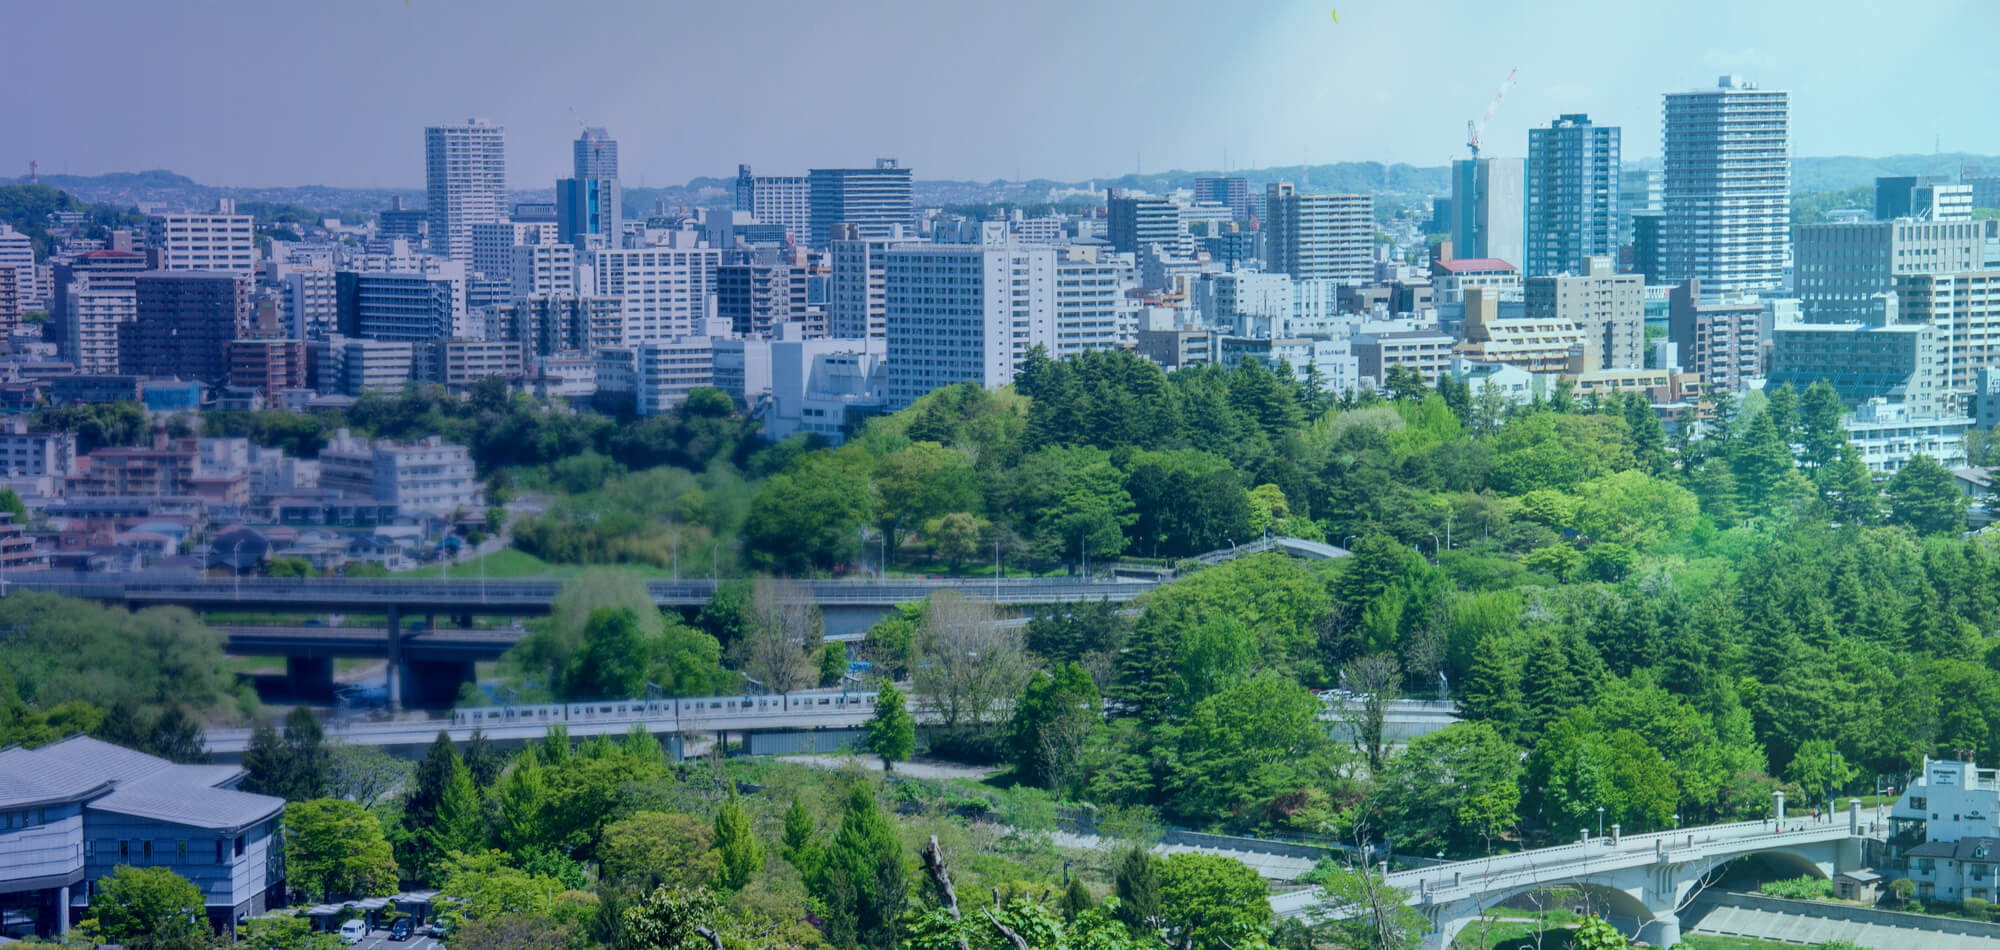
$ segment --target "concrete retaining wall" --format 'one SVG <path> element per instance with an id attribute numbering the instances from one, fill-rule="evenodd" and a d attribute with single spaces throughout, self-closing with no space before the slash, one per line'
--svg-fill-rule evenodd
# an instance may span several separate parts
<path id="1" fill-rule="evenodd" d="M 1945 934 L 1963 935 L 2000 940 L 2000 923 L 1980 922 L 1957 918 L 1910 913 L 1827 902 L 1780 898 L 1759 894 L 1729 892 L 1719 895 L 1704 895 L 1695 903 L 1731 906 L 1798 916 L 1806 916 Z"/>

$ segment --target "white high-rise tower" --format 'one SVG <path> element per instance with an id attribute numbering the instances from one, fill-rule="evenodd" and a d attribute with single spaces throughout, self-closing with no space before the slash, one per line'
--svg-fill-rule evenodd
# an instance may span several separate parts
<path id="1" fill-rule="evenodd" d="M 433 126 L 425 129 L 429 238 L 432 249 L 455 260 L 470 263 L 474 253 L 473 225 L 503 221 L 507 211 L 503 129 L 477 117 L 462 125 Z"/>
<path id="2" fill-rule="evenodd" d="M 1660 265 L 1664 282 L 1674 284 L 1697 278 L 1703 295 L 1777 289 L 1783 282 L 1790 241 L 1790 190 L 1788 144 L 1788 92 L 1763 90 L 1737 76 L 1723 76 L 1715 89 L 1665 95 L 1664 135 L 1664 210 Z"/>

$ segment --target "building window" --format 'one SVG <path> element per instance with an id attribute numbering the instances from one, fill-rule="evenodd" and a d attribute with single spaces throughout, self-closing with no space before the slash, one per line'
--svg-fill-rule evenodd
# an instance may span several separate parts
<path id="1" fill-rule="evenodd" d="M 122 840 L 119 843 L 119 857 L 121 861 L 129 859 L 129 842 Z"/>
<path id="2" fill-rule="evenodd" d="M 221 864 L 226 863 L 228 858 L 227 849 L 227 839 L 216 839 L 215 846 L 216 863 Z"/>
<path id="3" fill-rule="evenodd" d="M 235 837 L 234 842 L 234 855 L 239 856 L 244 855 L 246 849 L 244 837 L 240 835 Z"/>
<path id="4" fill-rule="evenodd" d="M 142 842 L 142 857 L 147 860 L 152 859 L 153 843 L 149 838 Z"/>

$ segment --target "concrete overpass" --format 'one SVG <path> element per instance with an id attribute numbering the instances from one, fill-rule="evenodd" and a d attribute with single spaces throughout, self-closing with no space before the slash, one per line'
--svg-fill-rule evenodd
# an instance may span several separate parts
<path id="1" fill-rule="evenodd" d="M 1428 950 L 1446 949 L 1463 928 L 1497 905 L 1525 893 L 1559 887 L 1580 889 L 1600 910 L 1600 915 L 1632 937 L 1666 948 L 1681 941 L 1679 914 L 1710 882 L 1722 865 L 1750 856 L 1781 866 L 1789 875 L 1810 874 L 1824 878 L 1869 864 L 1871 844 L 1881 840 L 1884 828 L 1861 815 L 1858 799 L 1850 799 L 1848 814 L 1813 820 L 1785 816 L 1782 792 L 1774 800 L 1775 819 L 1625 836 L 1618 834 L 1554 847 L 1396 872 L 1386 876 L 1388 885 L 1409 892 L 1407 903 L 1419 909 L 1432 924 L 1422 944 Z M 1353 916 L 1359 908 L 1328 907 L 1317 888 L 1272 897 L 1273 911 L 1281 916 L 1325 919 Z"/>
<path id="2" fill-rule="evenodd" d="M 379 653 L 389 661 L 388 691 L 391 709 L 402 709 L 407 686 L 416 703 L 433 706 L 448 703 L 471 677 L 473 661 L 506 649 L 490 637 L 482 643 L 439 639 L 419 645 L 403 630 L 407 616 L 425 616 L 424 629 L 436 628 L 436 617 L 547 615 L 564 582 L 556 580 L 486 580 L 202 578 L 153 572 L 112 576 L 53 572 L 18 572 L 0 585 L 0 596 L 8 591 L 35 590 L 137 608 L 166 605 L 184 606 L 198 612 L 381 613 L 387 619 Z M 820 607 L 830 639 L 854 639 L 899 604 L 948 590 L 1014 607 L 1101 600 L 1125 603 L 1159 586 L 1156 580 L 1042 578 L 809 580 L 794 582 L 789 589 Z M 320 633 L 278 634 L 266 631 L 261 650 L 252 651 L 246 643 L 238 652 L 287 656 L 289 674 L 308 688 L 331 680 L 326 660 L 363 647 L 359 637 L 330 637 Z M 697 608 L 711 600 L 721 583 L 714 579 L 647 581 L 652 600 L 663 608 Z M 405 646 L 416 648 L 423 658 L 405 658 Z"/>

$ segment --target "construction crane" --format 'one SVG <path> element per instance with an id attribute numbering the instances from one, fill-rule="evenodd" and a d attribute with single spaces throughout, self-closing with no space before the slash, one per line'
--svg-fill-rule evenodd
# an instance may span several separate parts
<path id="1" fill-rule="evenodd" d="M 1468 139 L 1467 143 L 1472 159 L 1476 160 L 1479 155 L 1479 141 L 1485 127 L 1492 117 L 1505 94 L 1511 86 L 1518 71 L 1517 67 L 1510 71 L 1481 117 L 1476 121 L 1468 120 Z"/>

